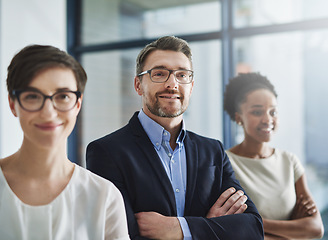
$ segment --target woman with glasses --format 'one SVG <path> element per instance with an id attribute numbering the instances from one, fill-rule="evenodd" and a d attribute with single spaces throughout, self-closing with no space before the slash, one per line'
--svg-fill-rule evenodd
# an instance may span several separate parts
<path id="1" fill-rule="evenodd" d="M 298 158 L 292 153 L 271 147 L 268 143 L 277 129 L 278 123 L 277 100 L 277 94 L 273 86 L 267 78 L 257 73 L 241 74 L 230 80 L 225 92 L 224 99 L 224 108 L 232 119 L 234 121 L 244 129 L 244 138 L 242 142 L 227 151 L 228 155 L 237 178 L 256 206 L 263 219 L 263 224 L 266 240 L 273 239 L 310 239 L 323 237 L 323 224 L 318 210 L 307 186 L 305 178 L 305 171 Z"/>
<path id="2" fill-rule="evenodd" d="M 67 157 L 67 139 L 74 127 L 77 116 L 81 108 L 83 93 L 87 78 L 85 71 L 75 59 L 66 53 L 52 46 L 31 45 L 26 47 L 14 56 L 8 68 L 7 84 L 10 108 L 14 116 L 18 118 L 23 132 L 23 141 L 19 150 L 10 156 L 0 160 L 0 238 L 8 240 L 13 239 L 39 240 L 50 239 L 129 239 L 125 211 L 122 196 L 115 186 L 110 182 L 71 162 Z"/>

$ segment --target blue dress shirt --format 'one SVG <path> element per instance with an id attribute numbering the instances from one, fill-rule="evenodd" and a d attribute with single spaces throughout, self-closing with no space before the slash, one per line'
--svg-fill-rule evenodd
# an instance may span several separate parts
<path id="1" fill-rule="evenodd" d="M 160 125 L 156 122 L 150 118 L 141 110 L 138 115 L 139 120 L 142 126 L 147 134 L 153 145 L 161 161 L 171 183 L 173 191 L 174 191 L 177 210 L 177 216 L 184 235 L 184 239 L 187 240 L 192 239 L 190 230 L 184 216 L 186 185 L 187 176 L 186 171 L 186 157 L 184 145 L 183 141 L 185 137 L 185 126 L 183 121 L 182 124 L 182 128 L 178 137 L 176 141 L 177 145 L 173 151 L 169 143 L 170 139 L 170 133 L 166 130 Z"/>

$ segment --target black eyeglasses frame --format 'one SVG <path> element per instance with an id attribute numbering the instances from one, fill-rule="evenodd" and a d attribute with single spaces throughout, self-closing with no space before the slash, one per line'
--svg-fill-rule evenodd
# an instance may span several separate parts
<path id="1" fill-rule="evenodd" d="M 189 84 L 193 81 L 193 77 L 194 73 L 192 70 L 184 69 L 172 70 L 164 68 L 155 68 L 148 70 L 144 71 L 137 75 L 139 77 L 144 75 L 148 73 L 151 81 L 155 83 L 163 83 L 167 81 L 170 77 L 172 73 L 176 81 L 181 84 Z M 154 70 L 164 70 L 169 71 L 169 74 L 166 80 L 164 81 L 154 81 L 151 76 L 151 72 Z M 179 81 L 175 74 L 178 71 L 187 71 L 191 73 L 190 78 L 189 76 L 190 80 L 189 82 L 183 82 Z"/>
<path id="2" fill-rule="evenodd" d="M 12 91 L 12 95 L 16 97 L 21 108 L 29 112 L 36 112 L 41 110 L 44 106 L 45 101 L 48 99 L 50 99 L 55 109 L 61 112 L 65 112 L 69 111 L 75 107 L 78 101 L 78 100 L 81 96 L 82 95 L 80 91 L 73 91 L 69 90 L 61 91 L 57 92 L 50 96 L 51 95 L 46 95 L 41 92 L 42 91 L 27 89 L 23 89 L 25 90 L 14 90 Z M 20 100 L 20 94 L 27 91 L 35 92 L 41 94 L 44 98 L 43 97 L 43 102 L 39 109 L 35 110 L 29 110 L 25 108 L 24 107 Z M 65 110 L 61 110 L 56 107 L 53 101 L 53 97 L 57 94 L 60 93 L 64 93 L 67 92 L 74 93 L 76 96 L 77 97 L 74 105 L 69 109 Z"/>

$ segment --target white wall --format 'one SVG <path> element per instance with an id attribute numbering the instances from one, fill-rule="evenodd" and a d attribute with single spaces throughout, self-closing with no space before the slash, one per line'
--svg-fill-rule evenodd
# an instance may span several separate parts
<path id="1" fill-rule="evenodd" d="M 14 54 L 27 45 L 32 44 L 48 44 L 66 50 L 66 0 L 0 0 L 0 158 L 7 156 L 15 152 L 20 146 L 22 139 L 22 133 L 18 121 L 11 113 L 8 105 L 6 83 L 7 68 Z"/>

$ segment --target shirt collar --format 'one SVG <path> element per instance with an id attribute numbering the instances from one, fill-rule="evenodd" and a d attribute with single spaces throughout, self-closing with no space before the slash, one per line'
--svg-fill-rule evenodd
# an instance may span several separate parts
<path id="1" fill-rule="evenodd" d="M 164 137 L 164 133 L 170 134 L 169 132 L 165 130 L 162 126 L 153 120 L 144 113 L 142 109 L 141 109 L 138 115 L 138 118 L 141 124 L 155 148 L 159 149 L 161 146 L 162 140 Z M 180 147 L 184 140 L 186 134 L 185 125 L 184 121 L 182 121 L 182 128 L 176 141 L 179 146 Z"/>

